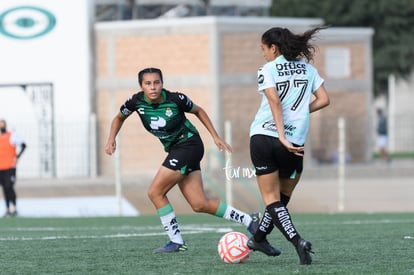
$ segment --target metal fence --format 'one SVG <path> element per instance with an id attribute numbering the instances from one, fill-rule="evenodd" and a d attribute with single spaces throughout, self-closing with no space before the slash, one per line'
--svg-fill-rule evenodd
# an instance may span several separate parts
<path id="1" fill-rule="evenodd" d="M 54 131 L 53 144 L 48 145 L 53 150 L 52 159 L 42 159 L 41 148 L 45 143 L 39 139 L 39 125 L 9 122 L 9 129 L 14 129 L 24 138 L 28 146 L 27 150 L 19 162 L 18 175 L 24 178 L 61 177 L 86 177 L 97 176 L 99 159 L 102 155 L 102 148 L 98 148 L 98 144 L 104 144 L 98 140 L 104 140 L 106 136 L 97 136 L 94 117 L 80 121 L 67 120 L 57 122 Z M 378 149 L 376 145 L 375 120 L 368 128 L 360 126 L 366 124 L 368 118 L 360 118 L 347 115 L 344 119 L 344 132 L 346 159 L 347 163 L 363 163 L 371 161 Z M 311 165 L 318 165 L 338 162 L 338 150 L 340 142 L 340 132 L 338 124 L 338 118 L 324 118 L 317 127 L 312 128 L 306 145 L 306 157 Z M 390 129 L 389 149 L 390 153 L 414 153 L 414 120 L 409 116 L 399 116 L 394 118 L 395 122 Z M 244 137 L 240 142 L 245 143 L 243 147 L 244 152 L 240 154 L 240 159 L 244 159 L 243 164 L 250 163 L 248 152 L 248 137 Z M 232 139 L 236 139 L 239 133 L 236 131 L 243 126 L 233 122 Z M 133 151 L 137 148 L 128 148 L 128 150 Z M 129 161 L 136 162 L 136 160 L 129 158 Z M 127 143 L 122 146 L 132 146 Z M 136 171 L 139 172 L 139 166 Z"/>

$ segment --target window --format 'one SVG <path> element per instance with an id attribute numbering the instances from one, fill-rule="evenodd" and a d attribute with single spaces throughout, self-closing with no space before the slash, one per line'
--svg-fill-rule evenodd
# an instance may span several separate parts
<path id="1" fill-rule="evenodd" d="M 325 61 L 326 75 L 331 78 L 335 78 L 337 79 L 350 77 L 351 73 L 350 58 L 350 49 L 346 48 L 336 47 L 331 47 L 326 49 L 325 57 Z"/>

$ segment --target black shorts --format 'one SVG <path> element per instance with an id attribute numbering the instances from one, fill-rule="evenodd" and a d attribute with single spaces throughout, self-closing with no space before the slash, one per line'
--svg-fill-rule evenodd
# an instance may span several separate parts
<path id="1" fill-rule="evenodd" d="M 303 156 L 298 156 L 288 151 L 279 140 L 278 138 L 262 135 L 255 135 L 250 138 L 250 153 L 251 159 L 256 171 L 256 175 L 263 175 L 272 173 L 279 170 L 279 178 L 293 178 L 296 173 L 302 173 L 303 169 Z"/>
<path id="2" fill-rule="evenodd" d="M 181 174 L 186 175 L 190 174 L 193 171 L 200 170 L 200 163 L 204 154 L 204 146 L 202 141 L 199 135 L 194 135 L 194 136 L 183 142 L 172 146 L 167 156 L 162 165 L 170 169 L 175 170 L 179 170 Z"/>

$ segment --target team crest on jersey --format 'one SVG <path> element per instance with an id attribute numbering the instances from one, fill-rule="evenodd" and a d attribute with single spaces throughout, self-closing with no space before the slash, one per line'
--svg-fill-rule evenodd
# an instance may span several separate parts
<path id="1" fill-rule="evenodd" d="M 169 108 L 166 108 L 166 110 L 165 115 L 169 117 L 171 117 L 173 114 L 173 110 L 172 112 L 171 108 L 167 107 Z"/>

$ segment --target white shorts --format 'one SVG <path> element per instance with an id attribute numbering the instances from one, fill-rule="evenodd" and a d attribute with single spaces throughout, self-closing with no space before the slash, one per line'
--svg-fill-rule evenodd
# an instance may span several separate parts
<path id="1" fill-rule="evenodd" d="M 377 146 L 380 148 L 386 148 L 388 143 L 388 136 L 386 135 L 379 135 L 377 139 Z"/>

